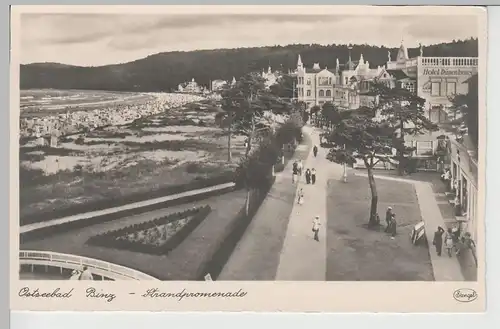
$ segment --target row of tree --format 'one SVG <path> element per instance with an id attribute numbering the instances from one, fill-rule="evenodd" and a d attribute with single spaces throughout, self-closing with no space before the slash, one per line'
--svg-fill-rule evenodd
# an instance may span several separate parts
<path id="1" fill-rule="evenodd" d="M 314 63 L 320 63 L 322 67 L 335 68 L 337 57 L 341 64 L 347 62 L 349 57 L 349 45 L 343 44 L 321 45 L 314 44 L 310 45 L 295 45 L 268 47 L 194 51 L 186 52 L 171 52 L 155 54 L 142 59 L 127 63 L 94 67 L 81 67 L 52 63 L 39 63 L 20 66 L 20 89 L 46 88 L 127 91 L 171 91 L 177 88 L 178 84 L 194 79 L 199 83 L 208 87 L 211 80 L 218 79 L 231 80 L 233 76 L 237 78 L 251 72 L 261 71 L 271 65 L 273 69 L 287 71 L 296 68 L 298 55 L 301 54 L 304 63 L 308 68 Z M 477 39 L 466 40 L 423 46 L 424 56 L 478 56 L 478 43 Z M 387 62 L 389 51 L 392 58 L 396 57 L 398 49 L 365 45 L 352 45 L 352 59 L 357 60 L 361 54 L 374 66 L 383 65 Z M 419 55 L 419 48 L 412 48 L 408 50 L 410 57 Z"/>
<path id="2" fill-rule="evenodd" d="M 236 175 L 237 182 L 241 183 L 247 188 L 247 200 L 246 204 L 247 214 L 250 200 L 251 189 L 259 189 L 268 185 L 272 168 L 282 154 L 283 145 L 291 142 L 299 136 L 304 122 L 302 114 L 305 108 L 303 104 L 295 103 L 289 98 L 280 97 L 279 91 L 284 89 L 288 81 L 286 77 L 279 80 L 276 85 L 266 88 L 265 81 L 259 73 L 251 72 L 238 79 L 235 84 L 229 85 L 220 92 L 222 97 L 221 104 L 221 111 L 215 116 L 222 121 L 227 130 L 228 150 L 228 162 L 232 162 L 231 149 L 231 142 L 233 134 L 247 136 L 245 154 L 238 168 Z M 276 116 L 287 118 L 285 122 L 276 123 Z M 252 149 L 253 145 L 257 145 L 256 149 Z"/>

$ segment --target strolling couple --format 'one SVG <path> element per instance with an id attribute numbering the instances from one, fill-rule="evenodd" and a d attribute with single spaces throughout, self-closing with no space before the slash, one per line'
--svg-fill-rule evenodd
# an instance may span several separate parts
<path id="1" fill-rule="evenodd" d="M 438 226 L 437 231 L 434 233 L 433 244 L 435 246 L 437 255 L 441 256 L 443 244 L 446 250 L 449 257 L 452 257 L 452 252 L 454 248 L 456 251 L 456 255 L 458 256 L 460 252 L 457 245 L 459 239 L 458 234 L 459 236 L 459 230 L 455 228 L 455 233 L 452 228 L 448 228 L 446 232 L 441 226 Z M 444 238 L 443 236 L 444 233 Z"/>
<path id="2" fill-rule="evenodd" d="M 308 169 L 307 169 L 305 173 L 306 183 L 308 184 L 312 184 L 314 185 L 316 181 L 316 171 L 313 167 L 312 170 Z"/>

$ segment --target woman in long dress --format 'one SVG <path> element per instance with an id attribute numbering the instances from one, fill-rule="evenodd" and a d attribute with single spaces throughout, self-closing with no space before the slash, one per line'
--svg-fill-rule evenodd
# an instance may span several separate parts
<path id="1" fill-rule="evenodd" d="M 452 229 L 450 228 L 448 228 L 444 239 L 444 243 L 445 249 L 446 249 L 449 256 L 450 257 L 452 257 L 452 250 L 454 246 L 453 236 Z"/>
<path id="2" fill-rule="evenodd" d="M 307 184 L 310 184 L 311 182 L 311 172 L 308 168 L 305 173 L 306 181 Z"/>

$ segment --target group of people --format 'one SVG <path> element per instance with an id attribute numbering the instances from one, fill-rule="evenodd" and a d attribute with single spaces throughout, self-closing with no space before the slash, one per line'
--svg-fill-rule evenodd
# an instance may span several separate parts
<path id="1" fill-rule="evenodd" d="M 93 276 L 88 267 L 84 266 L 82 271 L 76 269 L 72 271 L 71 276 L 69 280 L 93 280 Z"/>
<path id="2" fill-rule="evenodd" d="M 292 183 L 294 183 L 298 182 L 298 177 L 303 175 L 303 164 L 302 160 L 298 160 L 300 161 L 294 161 L 293 165 L 292 174 Z M 316 172 L 315 168 L 309 169 L 309 168 L 305 170 L 304 175 L 306 180 L 306 184 L 315 184 L 316 180 Z"/>
<path id="3" fill-rule="evenodd" d="M 95 109 L 85 108 L 82 103 L 82 107 L 66 107 L 66 113 L 55 113 L 52 115 L 29 117 L 24 117 L 20 119 L 20 135 L 23 137 L 37 137 L 50 134 L 54 131 L 57 131 L 64 135 L 76 132 L 81 130 L 85 127 L 91 129 L 110 124 L 115 125 L 124 124 L 140 118 L 161 113 L 168 109 L 180 107 L 190 103 L 204 100 L 205 97 L 193 95 L 174 93 L 150 93 L 151 99 L 146 101 L 138 100 L 136 104 L 131 100 L 124 99 L 123 102 L 118 101 L 109 105 L 103 102 L 101 107 Z M 37 107 L 34 105 L 29 108 Z"/>
<path id="4" fill-rule="evenodd" d="M 449 228 L 445 231 L 440 225 L 434 234 L 433 243 L 435 247 L 437 255 L 441 256 L 443 245 L 449 257 L 452 257 L 453 252 L 455 252 L 455 256 L 459 256 L 464 248 L 471 250 L 475 262 L 477 267 L 477 258 L 475 250 L 476 247 L 475 243 L 472 239 L 471 234 L 467 231 L 461 238 L 461 233 L 459 228 L 456 224 L 453 228 Z"/>
<path id="5" fill-rule="evenodd" d="M 298 182 L 298 177 L 304 174 L 306 180 L 306 184 L 310 184 L 314 185 L 316 182 L 316 172 L 315 168 L 307 169 L 303 173 L 304 167 L 302 160 L 296 161 L 293 162 L 292 183 Z M 312 225 L 313 239 L 319 242 L 319 231 L 321 224 L 319 216 L 315 216 L 313 219 Z M 298 192 L 297 203 L 301 206 L 304 202 L 304 189 L 300 188 Z M 316 157 L 318 153 L 318 147 L 314 145 L 313 150 L 314 157 Z"/>

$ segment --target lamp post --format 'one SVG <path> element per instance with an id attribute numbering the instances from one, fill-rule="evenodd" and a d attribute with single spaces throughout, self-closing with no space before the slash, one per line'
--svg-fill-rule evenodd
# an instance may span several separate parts
<path id="1" fill-rule="evenodd" d="M 346 159 L 344 159 L 343 168 L 343 182 L 346 183 L 347 183 L 347 170 Z M 344 145 L 344 157 L 345 155 L 345 143 Z"/>

